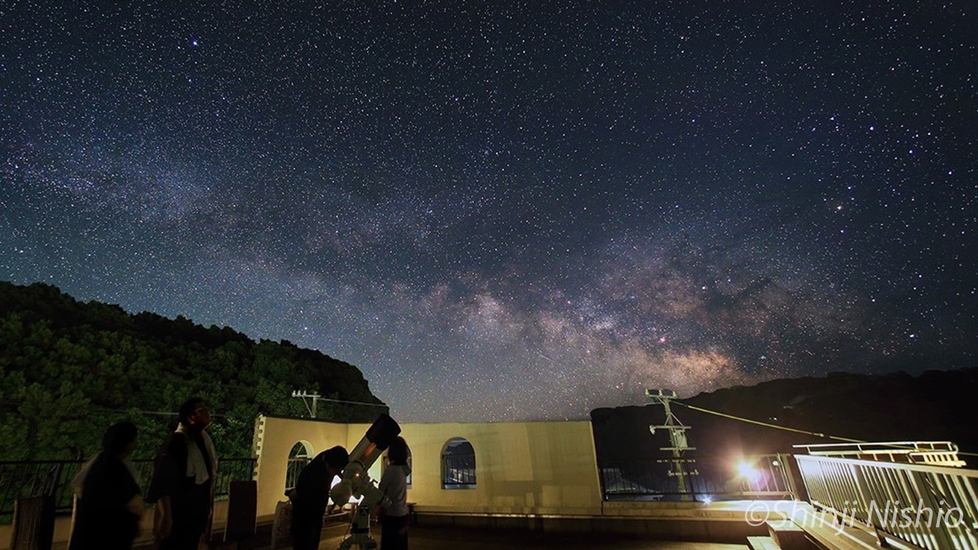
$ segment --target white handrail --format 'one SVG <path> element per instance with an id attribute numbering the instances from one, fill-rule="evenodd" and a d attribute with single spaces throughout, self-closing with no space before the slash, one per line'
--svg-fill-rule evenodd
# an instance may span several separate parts
<path id="1" fill-rule="evenodd" d="M 855 520 L 876 529 L 880 536 L 887 535 L 929 550 L 978 550 L 978 471 L 949 467 L 883 462 L 824 456 L 796 455 L 797 462 L 812 504 L 835 513 L 844 522 Z"/>

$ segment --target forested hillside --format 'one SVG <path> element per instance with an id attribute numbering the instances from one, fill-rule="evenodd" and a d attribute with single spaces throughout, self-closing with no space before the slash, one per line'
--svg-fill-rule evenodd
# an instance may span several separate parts
<path id="1" fill-rule="evenodd" d="M 95 302 L 81 303 L 52 286 L 39 283 L 24 287 L 0 281 L 0 442 L 0 460 L 55 459 L 89 456 L 98 451 L 102 431 L 113 422 L 129 419 L 141 429 L 135 457 L 150 457 L 175 421 L 174 411 L 184 399 L 198 394 L 208 400 L 215 420 L 210 430 L 222 456 L 250 456 L 254 421 L 258 414 L 308 416 L 302 401 L 291 397 L 293 390 L 304 390 L 337 400 L 371 403 L 375 406 L 320 401 L 317 416 L 330 421 L 370 421 L 387 409 L 371 392 L 358 368 L 315 351 L 296 347 L 289 342 L 255 341 L 229 328 L 204 327 L 180 316 L 173 320 L 148 312 L 132 315 L 117 306 Z"/>

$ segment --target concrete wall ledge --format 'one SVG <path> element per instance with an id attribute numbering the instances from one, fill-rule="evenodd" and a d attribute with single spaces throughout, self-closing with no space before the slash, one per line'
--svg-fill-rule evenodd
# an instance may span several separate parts
<path id="1" fill-rule="evenodd" d="M 557 533 L 582 533 L 628 535 L 660 540 L 680 540 L 742 544 L 746 537 L 766 535 L 768 530 L 763 525 L 753 526 L 744 521 L 742 516 L 738 518 L 719 518 L 607 516 L 542 515 L 444 513 L 419 511 L 416 518 L 418 525 L 429 527 L 441 526 L 455 528 L 521 530 Z"/>
<path id="2" fill-rule="evenodd" d="M 641 517 L 647 518 L 708 519 L 722 519 L 739 520 L 745 522 L 752 510 L 758 507 L 757 501 L 734 501 L 706 503 L 696 502 L 645 502 L 623 501 L 605 501 L 602 506 L 601 515 L 606 516 Z M 770 509 L 773 516 L 779 510 L 790 510 L 793 503 L 784 501 L 772 501 L 767 503 L 763 503 L 757 512 L 761 512 Z"/>

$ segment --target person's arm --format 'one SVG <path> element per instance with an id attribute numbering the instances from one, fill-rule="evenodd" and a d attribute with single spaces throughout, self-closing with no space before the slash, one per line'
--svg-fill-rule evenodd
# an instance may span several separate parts
<path id="1" fill-rule="evenodd" d="M 113 497 L 114 501 L 122 505 L 122 507 L 130 513 L 136 516 L 141 517 L 145 510 L 145 503 L 141 494 L 140 488 L 126 464 L 124 460 L 117 460 L 113 462 L 113 470 L 111 486 L 113 491 L 118 491 L 117 496 Z"/>
<path id="2" fill-rule="evenodd" d="M 205 529 L 202 535 L 202 542 L 207 543 L 210 539 L 213 527 L 214 505 L 216 490 L 216 477 L 211 479 L 209 499 L 209 511 Z"/>
<path id="3" fill-rule="evenodd" d="M 154 514 L 154 526 L 153 530 L 158 540 L 168 538 L 172 532 L 173 524 L 173 516 L 171 495 L 177 485 L 179 477 L 183 475 L 186 470 L 186 441 L 184 437 L 178 434 L 171 437 L 160 459 L 159 472 L 160 476 L 158 489 L 159 493 Z"/>
<path id="4" fill-rule="evenodd" d="M 210 490 L 208 507 L 209 511 L 206 526 L 201 540 L 206 543 L 210 540 L 213 527 L 214 511 L 214 507 L 217 483 L 217 473 L 218 465 L 216 461 L 212 464 L 210 475 Z M 202 436 L 210 441 L 210 435 L 203 431 Z M 199 450 L 203 453 L 209 453 L 207 446 Z M 208 445 L 214 445 L 211 440 Z"/>
<path id="5" fill-rule="evenodd" d="M 386 496 L 389 503 L 390 501 L 390 494 L 389 494 L 391 482 L 390 475 L 390 464 L 385 469 L 380 481 L 378 484 L 378 490 Z M 382 504 L 384 501 L 382 498 L 381 502 L 374 506 L 370 513 L 374 516 L 379 516 L 384 509 Z"/>
<path id="6" fill-rule="evenodd" d="M 125 504 L 125 509 L 134 515 L 141 517 L 145 511 L 145 503 L 141 495 L 136 494 Z"/>
<path id="7" fill-rule="evenodd" d="M 154 513 L 154 526 L 153 530 L 154 534 L 158 540 L 168 538 L 172 532 L 173 523 L 172 516 L 171 500 L 169 495 L 165 495 L 158 499 Z"/>

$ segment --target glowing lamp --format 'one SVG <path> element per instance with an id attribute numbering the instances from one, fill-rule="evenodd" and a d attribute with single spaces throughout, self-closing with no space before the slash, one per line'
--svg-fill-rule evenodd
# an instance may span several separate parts
<path id="1" fill-rule="evenodd" d="M 746 461 L 740 461 L 737 465 L 738 474 L 743 478 L 752 483 L 757 481 L 760 477 L 760 472 L 750 463 Z"/>

